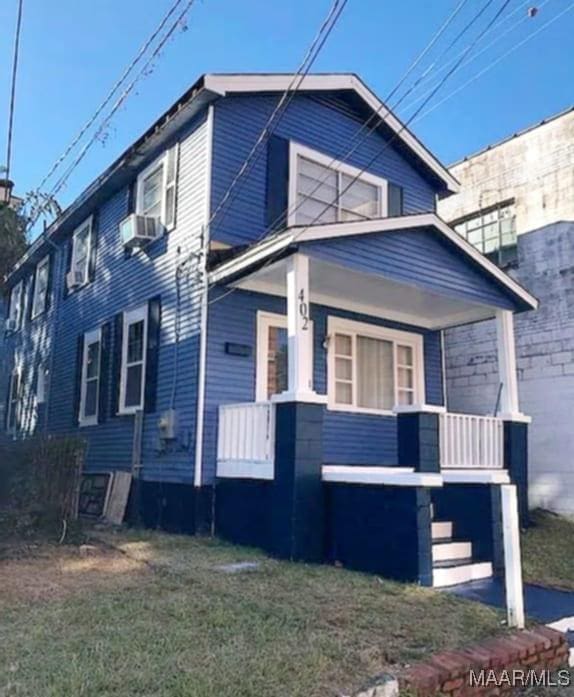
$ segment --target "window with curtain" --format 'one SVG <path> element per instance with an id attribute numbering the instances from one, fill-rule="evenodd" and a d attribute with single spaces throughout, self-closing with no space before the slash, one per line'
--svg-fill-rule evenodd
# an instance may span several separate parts
<path id="1" fill-rule="evenodd" d="M 387 182 L 383 179 L 300 145 L 292 142 L 295 185 L 291 203 L 295 210 L 292 224 L 302 225 L 362 220 L 386 216 L 387 202 Z"/>
<path id="2" fill-rule="evenodd" d="M 411 405 L 423 400 L 422 389 L 422 338 L 418 335 L 334 318 L 330 318 L 329 326 L 330 346 L 330 358 L 329 403 L 332 408 L 371 412 L 390 412 L 396 405 Z"/>

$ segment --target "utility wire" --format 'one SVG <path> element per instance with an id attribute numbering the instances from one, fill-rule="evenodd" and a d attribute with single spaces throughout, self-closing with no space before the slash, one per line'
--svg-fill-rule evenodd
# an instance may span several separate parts
<path id="1" fill-rule="evenodd" d="M 132 71 L 140 61 L 150 46 L 155 40 L 183 0 L 176 0 L 165 15 L 155 30 L 140 48 L 137 54 L 112 87 L 102 103 L 98 106 L 95 112 L 83 126 L 61 155 L 53 164 L 36 189 L 38 191 L 42 189 L 45 184 L 77 145 L 84 135 L 111 101 L 114 96 Z"/>
<path id="2" fill-rule="evenodd" d="M 258 138 L 209 219 L 207 223 L 208 230 L 227 202 L 232 202 L 237 194 L 234 195 L 234 191 L 239 185 L 242 178 L 251 171 L 258 160 L 262 151 L 261 147 L 269 138 L 274 127 L 278 124 L 303 80 L 308 73 L 337 22 L 348 0 L 335 0 L 305 55 L 303 60 L 260 133 Z M 221 224 L 221 217 L 218 224 Z"/>
<path id="3" fill-rule="evenodd" d="M 443 98 L 430 108 L 420 115 L 417 121 L 431 113 L 442 104 L 460 92 L 498 64 L 505 58 L 529 41 L 568 12 L 574 8 L 574 2 L 573 2 L 552 18 L 529 35 L 506 51 L 501 55 L 452 92 Z"/>
<path id="4" fill-rule="evenodd" d="M 143 76 L 147 75 L 148 70 L 166 43 L 171 37 L 176 30 L 195 1 L 196 0 L 188 0 L 183 9 L 142 67 L 117 100 L 109 114 L 82 149 L 76 158 L 56 183 L 53 187 L 50 193 L 51 197 L 55 196 L 65 184 L 71 174 L 83 159 L 90 148 L 100 137 L 115 114 L 120 108 L 126 100 L 135 86 Z M 41 208 L 32 218 L 30 226 L 33 226 L 37 220 L 41 212 Z"/>
<path id="5" fill-rule="evenodd" d="M 16 26 L 14 42 L 13 63 L 12 68 L 9 109 L 7 141 L 6 162 L 6 169 L 5 178 L 9 181 L 10 175 L 12 151 L 13 129 L 16 95 L 16 90 L 17 74 L 19 55 L 19 49 L 23 9 L 23 0 L 18 0 L 18 5 Z M 10 198 L 10 186 L 5 186 L 5 203 L 9 202 Z"/>
<path id="6" fill-rule="evenodd" d="M 447 73 L 429 96 L 417 110 L 385 144 L 382 148 L 378 150 L 362 169 L 360 169 L 345 188 L 338 195 L 337 200 L 340 200 L 343 195 L 349 190 L 364 173 L 392 144 L 408 126 L 411 122 L 458 68 L 461 62 L 497 21 L 507 7 L 511 0 L 504 0 L 503 4 L 497 11 L 493 17 L 469 45 L 466 50 L 456 63 Z M 311 226 L 316 223 L 325 212 L 329 208 L 331 204 L 327 204 L 315 217 L 312 221 L 301 228 L 293 238 L 293 242 Z M 235 286 L 223 294 L 211 300 L 209 304 L 213 304 L 221 300 L 236 290 Z M 263 268 L 276 261 L 277 255 L 271 255 L 262 266 Z M 485 6 L 490 6 L 492 0 L 489 0 Z M 480 15 L 484 11 L 484 7 L 479 12 Z"/>

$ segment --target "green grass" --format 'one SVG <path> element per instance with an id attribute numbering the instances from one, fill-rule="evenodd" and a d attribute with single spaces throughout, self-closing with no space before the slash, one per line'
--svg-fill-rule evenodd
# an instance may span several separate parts
<path id="1" fill-rule="evenodd" d="M 232 697 L 322 697 L 349 694 L 374 675 L 422 659 L 432 651 L 474 643 L 503 630 L 501 614 L 490 608 L 412 585 L 397 584 L 371 576 L 335 568 L 278 562 L 254 551 L 206 539 L 133 531 L 107 536 L 108 541 L 139 561 L 139 569 L 97 574 L 91 587 L 84 578 L 79 588 L 30 601 L 23 580 L 9 597 L 0 601 L 0 695 L 8 697 L 131 697 Z M 260 563 L 258 570 L 230 575 L 216 569 L 223 563 L 257 559 Z"/>
<path id="2" fill-rule="evenodd" d="M 531 515 L 531 525 L 522 536 L 522 552 L 524 581 L 565 589 L 574 590 L 574 522 L 545 511 L 533 511 Z"/>

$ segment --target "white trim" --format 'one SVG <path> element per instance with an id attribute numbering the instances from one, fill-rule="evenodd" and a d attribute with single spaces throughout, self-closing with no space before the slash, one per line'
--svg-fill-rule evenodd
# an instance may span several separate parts
<path id="1" fill-rule="evenodd" d="M 132 414 L 143 409 L 144 405 L 146 375 L 147 353 L 148 313 L 148 303 L 129 311 L 123 313 L 122 352 L 120 383 L 120 398 L 118 412 L 120 414 Z M 142 369 L 141 392 L 139 404 L 135 405 L 125 406 L 127 374 L 127 357 L 129 326 L 141 321 L 144 323 L 143 330 L 143 335 L 142 358 L 141 363 Z"/>
<path id="2" fill-rule="evenodd" d="M 327 382 L 328 410 L 380 415 L 394 416 L 398 391 L 396 352 L 397 344 L 409 346 L 413 352 L 413 397 L 415 404 L 424 403 L 425 399 L 425 387 L 423 338 L 421 334 L 402 331 L 378 325 L 365 323 L 329 315 L 327 322 L 327 335 L 328 339 L 327 358 Z M 361 407 L 356 404 L 356 339 L 357 335 L 393 342 L 393 360 L 395 403 L 391 409 L 377 409 Z M 334 343 L 332 339 L 336 333 L 351 335 L 353 343 L 352 364 L 353 368 L 352 389 L 353 395 L 352 404 L 343 404 L 335 402 L 335 360 Z"/>
<path id="3" fill-rule="evenodd" d="M 269 328 L 273 326 L 288 329 L 288 316 L 259 310 L 257 314 L 256 327 L 256 362 L 255 379 L 256 383 L 255 398 L 257 402 L 265 402 L 270 400 L 274 402 L 308 401 L 319 402 L 327 399 L 313 392 L 297 393 L 292 394 L 288 391 L 269 397 L 267 395 L 268 375 L 267 354 Z M 312 374 L 314 362 L 313 358 L 314 338 L 314 323 L 310 320 L 310 365 Z"/>
<path id="4" fill-rule="evenodd" d="M 319 394 L 315 392 L 304 392 L 298 391 L 294 392 L 286 391 L 270 397 L 270 401 L 273 403 L 284 403 L 299 402 L 315 404 L 327 404 L 327 395 Z"/>
<path id="5" fill-rule="evenodd" d="M 464 469 L 442 469 L 441 472 L 445 483 L 469 484 L 476 483 L 501 484 L 507 484 L 511 482 L 507 470 L 492 470 L 482 469 L 478 470 Z"/>
<path id="6" fill-rule="evenodd" d="M 498 310 L 496 314 L 497 344 L 498 370 L 501 387 L 500 406 L 500 412 L 507 414 L 520 414 L 519 405 L 517 372 L 513 313 L 508 310 Z"/>
<path id="7" fill-rule="evenodd" d="M 497 414 L 497 418 L 503 421 L 522 423 L 530 424 L 533 418 L 520 412 L 508 413 L 504 412 Z"/>
<path id="8" fill-rule="evenodd" d="M 77 286 L 77 288 L 85 286 L 89 281 L 89 271 L 93 240 L 93 216 L 91 215 L 76 227 L 72 234 L 72 249 L 70 270 L 76 272 L 77 237 L 88 227 L 87 244 L 87 249 L 85 265 L 84 278 L 83 282 Z"/>
<path id="9" fill-rule="evenodd" d="M 460 190 L 460 185 L 454 177 L 410 131 L 355 74 L 323 74 L 321 75 L 306 75 L 300 81 L 297 88 L 298 93 L 306 91 L 331 91 L 350 90 L 358 94 L 381 121 L 383 121 L 444 184 L 449 191 L 456 193 Z M 283 92 L 289 89 L 293 79 L 293 74 L 254 74 L 220 75 L 208 74 L 203 77 L 206 90 L 222 95 L 237 92 Z"/>
<path id="10" fill-rule="evenodd" d="M 80 405 L 79 409 L 78 422 L 81 427 L 95 425 L 98 423 L 99 398 L 101 374 L 101 327 L 85 333 L 84 336 L 82 357 L 81 376 Z M 89 416 L 85 416 L 86 397 L 87 387 L 87 369 L 88 347 L 94 343 L 98 343 L 98 361 L 97 390 L 96 407 L 95 414 Z"/>
<path id="11" fill-rule="evenodd" d="M 210 104 L 207 111 L 206 130 L 205 136 L 207 145 L 205 172 L 205 202 L 203 228 L 203 247 L 198 265 L 202 263 L 201 280 L 203 286 L 201 294 L 199 362 L 196 415 L 194 473 L 194 487 L 198 488 L 202 486 L 205 395 L 207 355 L 207 335 L 209 282 L 207 268 L 207 262 L 210 244 L 210 231 L 208 223 L 211 215 L 211 181 L 213 154 L 213 140 L 214 106 Z"/>
<path id="12" fill-rule="evenodd" d="M 533 309 L 538 307 L 538 300 L 483 255 L 460 235 L 453 230 L 434 213 L 418 214 L 372 220 L 325 224 L 312 226 L 290 227 L 283 233 L 250 248 L 243 254 L 221 265 L 210 274 L 210 283 L 216 283 L 222 281 L 229 276 L 237 274 L 252 265 L 288 247 L 295 242 L 306 242 L 350 236 L 432 227 L 458 247 L 469 257 L 510 291 Z"/>
<path id="13" fill-rule="evenodd" d="M 274 480 L 274 463 L 265 463 L 233 460 L 235 461 L 218 461 L 217 466 L 216 477 L 221 478 L 255 479 L 264 480 Z"/>
<path id="14" fill-rule="evenodd" d="M 175 226 L 175 212 L 177 208 L 177 198 L 179 159 L 179 143 L 177 143 L 166 150 L 143 170 L 139 173 L 136 182 L 136 199 L 135 212 L 140 215 L 145 215 L 143 208 L 143 182 L 160 167 L 162 167 L 161 202 L 160 204 L 161 212 L 159 218 L 160 225 L 167 231 L 172 230 Z M 168 226 L 167 219 L 167 191 L 172 185 L 175 189 L 174 194 L 174 220 Z M 168 182 L 167 178 L 168 174 L 168 160 L 171 153 L 175 159 L 174 166 L 174 178 L 172 182 Z"/>
<path id="15" fill-rule="evenodd" d="M 50 266 L 50 255 L 46 254 L 38 263 L 35 268 L 34 277 L 34 293 L 32 301 L 31 319 L 34 319 L 44 313 L 46 309 L 47 295 L 49 282 Z M 39 310 L 36 307 L 40 299 L 38 291 L 39 286 L 38 281 L 39 274 L 44 266 L 47 267 L 46 285 L 43 290 L 42 304 Z"/>
<path id="16" fill-rule="evenodd" d="M 517 488 L 513 483 L 501 486 L 501 499 L 504 557 L 507 616 L 507 623 L 509 627 L 524 628 L 525 622 L 520 543 Z"/>
<path id="17" fill-rule="evenodd" d="M 394 407 L 393 411 L 397 414 L 406 413 L 434 413 L 439 414 L 446 413 L 446 407 L 438 405 L 433 405 L 424 403 L 422 404 L 402 405 L 398 405 Z"/>
<path id="18" fill-rule="evenodd" d="M 329 169 L 341 175 L 346 175 L 375 186 L 378 191 L 378 214 L 375 218 L 383 218 L 387 216 L 388 210 L 388 181 L 382 177 L 362 170 L 349 164 L 295 141 L 291 140 L 289 144 L 289 172 L 288 195 L 288 227 L 295 226 L 298 210 L 298 190 L 299 158 L 304 158 Z M 341 198 L 340 179 L 338 176 L 339 184 L 335 204 L 339 209 L 341 205 Z"/>
<path id="19" fill-rule="evenodd" d="M 438 487 L 442 486 L 443 479 L 440 473 L 415 472 L 413 468 L 393 467 L 363 466 L 322 465 L 322 480 L 326 482 L 399 486 L 419 486 Z"/>

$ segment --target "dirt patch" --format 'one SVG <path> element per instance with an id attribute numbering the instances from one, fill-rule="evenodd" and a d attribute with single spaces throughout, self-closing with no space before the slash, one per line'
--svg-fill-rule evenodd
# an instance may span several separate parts
<path id="1" fill-rule="evenodd" d="M 89 546 L 41 546 L 18 550 L 18 554 L 0 561 L 0 602 L 8 603 L 38 601 L 61 598 L 73 594 L 93 590 L 102 590 L 107 591 L 128 586 L 149 577 L 152 573 L 146 564 L 128 557 L 121 553 L 97 543 Z"/>

